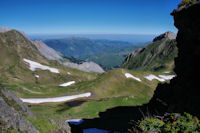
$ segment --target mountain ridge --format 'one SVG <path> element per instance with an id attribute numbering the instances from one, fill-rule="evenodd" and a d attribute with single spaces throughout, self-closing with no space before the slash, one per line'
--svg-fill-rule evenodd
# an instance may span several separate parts
<path id="1" fill-rule="evenodd" d="M 167 33 L 162 34 L 157 37 L 153 39 L 153 42 L 149 44 L 144 48 L 134 51 L 127 56 L 124 61 L 122 65 L 123 69 L 124 68 L 135 70 L 145 70 L 158 71 L 164 69 L 171 69 L 170 71 L 172 71 L 171 65 L 173 64 L 173 61 L 177 54 L 176 40 L 174 38 L 176 37 L 174 33 L 170 32 L 165 32 Z"/>
<path id="2" fill-rule="evenodd" d="M 93 62 L 81 61 L 81 63 L 78 62 L 78 60 L 72 57 L 65 57 L 61 54 L 56 51 L 48 46 L 42 41 L 33 41 L 33 42 L 37 48 L 40 53 L 49 60 L 53 60 L 58 61 L 58 63 L 66 67 L 72 68 L 87 72 L 102 73 L 105 71 L 97 64 Z"/>

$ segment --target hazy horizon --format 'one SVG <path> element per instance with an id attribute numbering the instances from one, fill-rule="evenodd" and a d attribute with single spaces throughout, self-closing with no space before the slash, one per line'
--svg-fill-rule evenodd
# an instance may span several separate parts
<path id="1" fill-rule="evenodd" d="M 94 34 L 152 34 L 154 35 L 163 33 L 167 31 L 172 31 L 176 33 L 178 31 L 174 26 L 173 18 L 170 14 L 177 6 L 181 0 L 174 1 L 174 0 L 163 1 L 157 0 L 148 1 L 134 0 L 83 0 L 58 0 L 60 1 L 52 0 L 47 1 L 35 0 L 20 0 L 16 1 L 10 0 L 1 0 L 1 6 L 0 10 L 1 12 L 0 17 L 3 18 L 0 22 L 0 27 L 8 27 L 16 29 L 24 32 L 27 34 Z"/>
<path id="2" fill-rule="evenodd" d="M 120 41 L 122 41 L 134 43 L 143 43 L 152 41 L 155 36 L 157 36 L 158 35 L 153 35 L 131 34 L 32 34 L 30 35 L 31 34 L 27 35 L 30 39 L 35 40 L 39 40 L 56 39 L 73 38 L 85 38 L 95 40 L 99 40 L 97 39 L 103 40 Z"/>

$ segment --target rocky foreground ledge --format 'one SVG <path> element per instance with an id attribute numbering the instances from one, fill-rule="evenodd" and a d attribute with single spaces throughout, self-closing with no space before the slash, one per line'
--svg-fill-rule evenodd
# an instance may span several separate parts
<path id="1" fill-rule="evenodd" d="M 2 132 L 5 133 L 13 131 L 23 132 L 30 133 L 40 133 L 40 131 L 26 118 L 32 118 L 37 119 L 34 115 L 29 109 L 13 92 L 0 88 L 0 133 Z M 57 127 L 54 131 L 51 132 L 56 133 L 71 133 L 71 130 L 67 122 L 55 120 L 50 120 L 51 123 L 58 126 Z"/>

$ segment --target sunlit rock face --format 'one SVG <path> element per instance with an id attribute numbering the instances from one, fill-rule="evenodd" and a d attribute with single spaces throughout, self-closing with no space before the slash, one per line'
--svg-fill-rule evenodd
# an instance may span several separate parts
<path id="1" fill-rule="evenodd" d="M 170 32 L 165 32 L 165 33 L 158 36 L 153 39 L 153 42 L 161 40 L 165 38 L 168 38 L 170 40 L 176 39 L 176 35 L 172 32 L 168 31 Z"/>
<path id="2" fill-rule="evenodd" d="M 200 93 L 199 80 L 198 76 L 200 75 L 200 65 L 199 61 L 200 57 L 200 15 L 196 13 L 200 11 L 200 2 L 196 2 L 196 3 L 184 6 L 185 7 L 180 7 L 172 12 L 171 14 L 174 18 L 174 23 L 178 30 L 177 38 L 178 56 L 175 60 L 175 68 L 174 70 L 177 75 L 177 77 L 172 80 L 169 84 L 158 85 L 156 90 L 154 96 L 148 105 L 153 110 L 157 110 L 157 112 L 188 112 L 194 115 L 199 116 L 200 108 L 200 99 L 199 95 Z"/>
<path id="3" fill-rule="evenodd" d="M 49 47 L 42 41 L 35 41 L 32 43 L 34 43 L 38 50 L 43 56 L 49 60 L 58 60 L 62 59 L 62 58 L 61 54 L 60 54 L 53 49 Z"/>

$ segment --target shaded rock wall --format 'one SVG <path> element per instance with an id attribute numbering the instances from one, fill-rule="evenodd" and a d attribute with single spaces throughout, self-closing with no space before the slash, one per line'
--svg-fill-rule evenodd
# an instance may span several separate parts
<path id="1" fill-rule="evenodd" d="M 178 29 L 177 40 L 177 46 L 179 51 L 178 56 L 175 60 L 175 68 L 174 70 L 177 75 L 177 77 L 171 80 L 170 84 L 157 85 L 158 86 L 152 99 L 148 105 L 151 109 L 157 112 L 165 112 L 163 111 L 172 112 L 187 112 L 200 117 L 200 87 L 199 83 L 200 67 L 199 58 L 200 60 L 200 13 L 199 15 L 200 9 L 200 1 L 193 4 L 187 5 L 183 7 L 180 7 L 172 12 L 174 19 L 175 25 Z"/>

